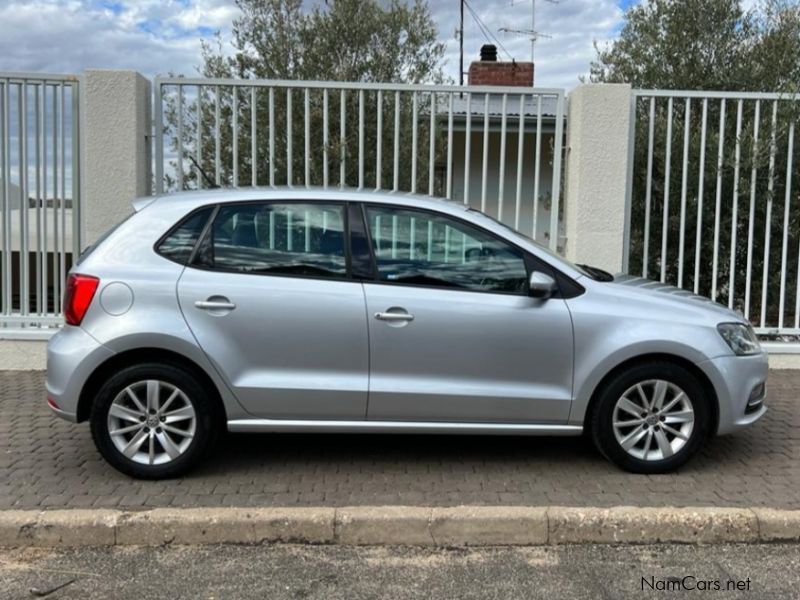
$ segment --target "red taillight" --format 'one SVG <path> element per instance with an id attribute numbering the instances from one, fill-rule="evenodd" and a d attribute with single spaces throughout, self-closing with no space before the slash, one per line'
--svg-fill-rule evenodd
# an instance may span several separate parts
<path id="1" fill-rule="evenodd" d="M 63 313 L 67 324 L 76 326 L 80 325 L 91 303 L 99 283 L 99 279 L 93 276 L 78 274 L 70 274 L 67 281 L 63 305 Z"/>

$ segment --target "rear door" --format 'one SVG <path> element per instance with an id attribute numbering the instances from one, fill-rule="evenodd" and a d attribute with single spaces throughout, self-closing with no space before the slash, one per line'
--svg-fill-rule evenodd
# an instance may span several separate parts
<path id="1" fill-rule="evenodd" d="M 274 419 L 313 419 L 352 420 L 365 418 L 368 388 L 368 337 L 362 284 L 349 277 L 349 254 L 345 248 L 347 223 L 345 203 L 329 202 L 274 202 L 222 204 L 191 262 L 179 280 L 178 297 L 187 322 L 201 347 L 232 387 L 243 406 L 253 415 Z"/>

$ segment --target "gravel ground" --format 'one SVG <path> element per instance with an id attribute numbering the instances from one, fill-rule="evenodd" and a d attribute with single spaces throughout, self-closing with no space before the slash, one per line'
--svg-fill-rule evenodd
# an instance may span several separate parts
<path id="1" fill-rule="evenodd" d="M 581 546 L 467 549 L 440 549 L 276 545 L 272 546 L 182 546 L 151 548 L 0 551 L 0 599 L 28 599 L 67 584 L 44 597 L 51 599 L 120 599 L 163 598 L 244 599 L 248 598 L 350 600 L 377 598 L 404 599 L 408 598 L 587 599 L 620 599 L 650 597 L 796 598 L 800 596 L 800 545 L 695 546 Z"/>

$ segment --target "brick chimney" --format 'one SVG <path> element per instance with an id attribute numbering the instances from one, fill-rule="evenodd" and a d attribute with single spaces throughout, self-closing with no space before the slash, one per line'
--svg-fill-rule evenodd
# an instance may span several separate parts
<path id="1" fill-rule="evenodd" d="M 501 62 L 497 60 L 497 47 L 489 44 L 481 46 L 480 61 L 473 61 L 470 65 L 468 73 L 468 85 L 511 86 L 522 86 L 529 87 L 533 86 L 534 76 L 534 64 L 530 62 Z"/>

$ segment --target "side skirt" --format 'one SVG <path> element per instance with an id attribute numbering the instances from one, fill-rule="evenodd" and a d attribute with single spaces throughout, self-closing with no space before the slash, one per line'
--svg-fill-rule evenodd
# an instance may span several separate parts
<path id="1" fill-rule="evenodd" d="M 578 425 L 482 423 L 416 422 L 388 421 L 346 421 L 255 419 L 230 420 L 226 423 L 230 432 L 287 432 L 370 433 L 455 434 L 506 435 L 577 436 L 583 432 L 583 427 Z"/>

